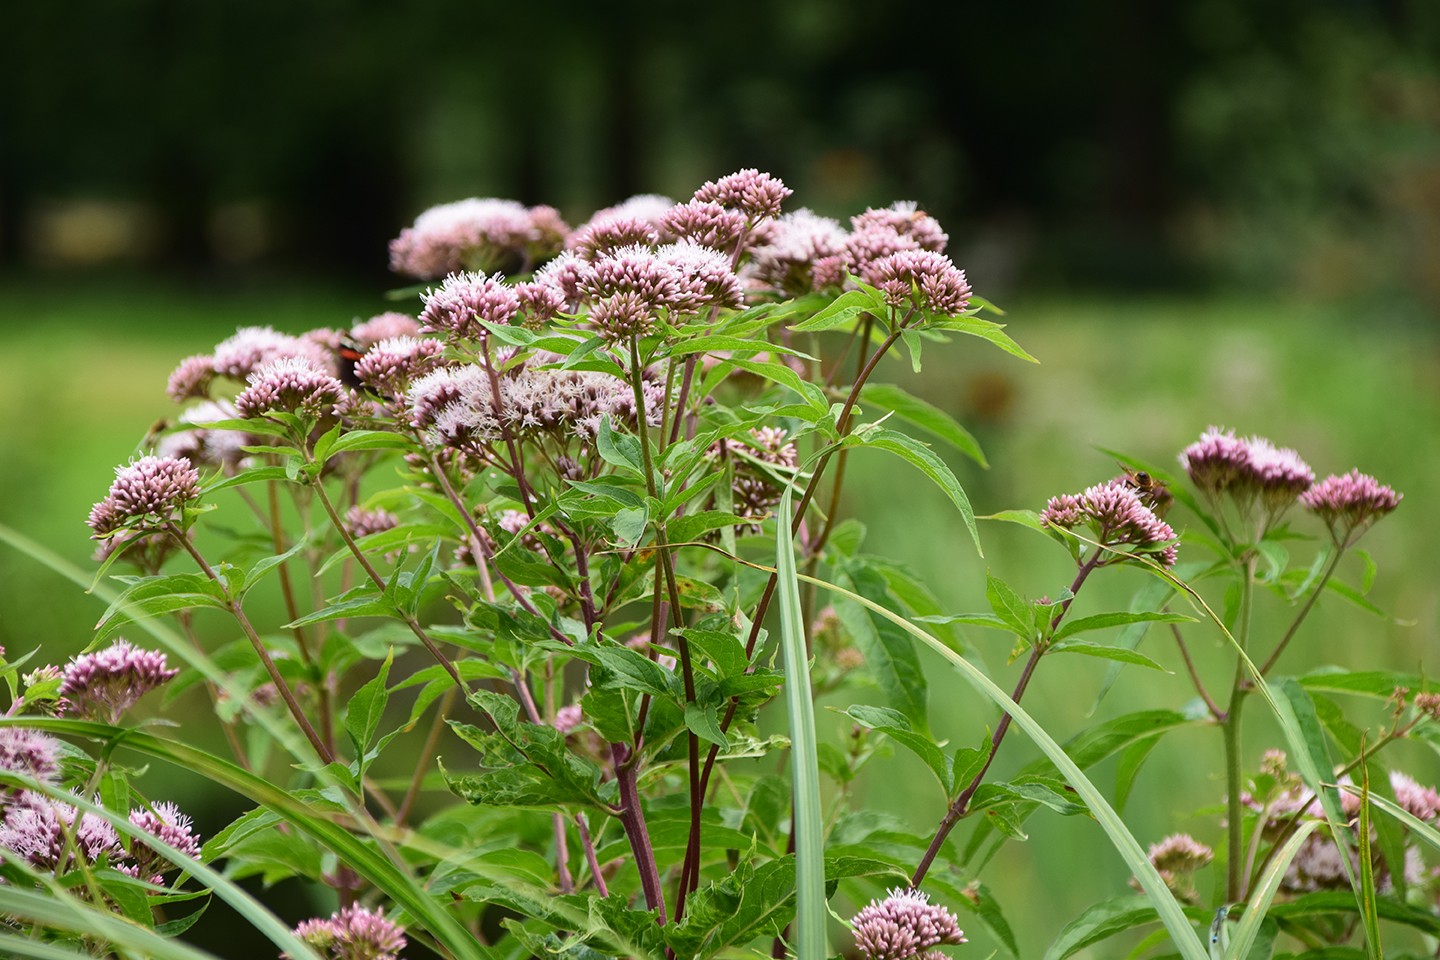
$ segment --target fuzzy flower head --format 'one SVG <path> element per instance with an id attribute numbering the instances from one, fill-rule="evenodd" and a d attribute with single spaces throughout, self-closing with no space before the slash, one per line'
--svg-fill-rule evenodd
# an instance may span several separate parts
<path id="1" fill-rule="evenodd" d="M 1146 553 L 1166 567 L 1173 566 L 1177 555 L 1173 541 L 1176 535 L 1172 528 L 1145 505 L 1137 492 L 1122 480 L 1114 480 L 1093 486 L 1078 495 L 1062 495 L 1051 499 L 1041 514 L 1041 523 L 1047 526 L 1070 529 L 1083 524 L 1088 525 L 1098 541 L 1108 547 L 1129 546 L 1133 553 Z"/>
<path id="2" fill-rule="evenodd" d="M 351 904 L 336 912 L 328 919 L 316 918 L 302 922 L 295 929 L 295 934 L 329 960 L 397 960 L 407 941 L 402 927 L 384 917 L 383 908 L 370 910 L 358 904 Z"/>
<path id="3" fill-rule="evenodd" d="M 0 727 L 0 770 L 23 774 L 41 782 L 53 782 L 58 778 L 60 770 L 59 761 L 60 743 L 56 739 L 38 731 L 22 727 Z"/>
<path id="4" fill-rule="evenodd" d="M 890 254 L 870 263 L 865 272 L 867 281 L 879 288 L 890 305 L 899 309 L 912 307 L 948 316 L 959 314 L 968 308 L 972 292 L 963 270 L 956 268 L 949 258 L 942 254 L 926 250 L 913 250 Z"/>
<path id="5" fill-rule="evenodd" d="M 752 251 L 752 267 L 755 277 L 762 283 L 788 296 L 799 296 L 825 285 L 817 284 L 815 273 L 817 261 L 840 256 L 844 252 L 847 233 L 838 222 L 803 208 L 783 216 L 774 222 L 765 243 Z"/>
<path id="6" fill-rule="evenodd" d="M 113 863 L 124 856 L 116 830 L 104 818 L 80 812 L 70 804 L 53 800 L 43 794 L 28 792 L 21 794 L 9 808 L 0 827 L 0 847 L 4 847 L 37 868 L 63 874 L 77 867 L 80 860 L 92 865 L 105 856 Z M 67 841 L 67 833 L 73 840 L 73 844 Z"/>
<path id="7" fill-rule="evenodd" d="M 583 719 L 582 707 L 578 704 L 569 704 L 558 709 L 553 724 L 554 728 L 562 734 L 567 734 L 580 724 Z"/>
<path id="8" fill-rule="evenodd" d="M 430 290 L 423 294 L 424 307 L 419 318 L 424 332 L 441 332 L 451 339 L 482 340 L 489 334 L 482 324 L 508 325 L 519 311 L 521 304 L 515 289 L 503 283 L 503 278 L 476 272 L 451 274 L 446 277 L 439 288 Z"/>
<path id="9" fill-rule="evenodd" d="M 1158 871 L 1176 874 L 1193 872 L 1211 863 L 1214 855 L 1212 849 L 1187 834 L 1179 833 L 1167 837 L 1161 841 L 1150 846 L 1148 853 L 1150 861 Z"/>
<path id="10" fill-rule="evenodd" d="M 419 321 L 407 314 L 394 311 L 389 311 L 374 316 L 352 327 L 350 331 L 350 337 L 363 348 L 368 348 L 384 340 L 399 337 L 412 337 L 421 333 Z"/>
<path id="11" fill-rule="evenodd" d="M 137 648 L 125 640 L 119 640 L 108 648 L 74 658 L 65 668 L 59 694 L 66 704 L 66 711 L 107 722 L 114 723 L 145 694 L 173 678 L 179 671 L 168 667 L 165 655 L 160 652 Z"/>
<path id="12" fill-rule="evenodd" d="M 959 927 L 957 918 L 946 908 L 930 903 L 927 895 L 916 890 L 893 889 L 886 899 L 873 901 L 857 913 L 851 921 L 857 949 L 869 960 L 906 960 L 930 956 L 931 949 L 942 944 L 960 944 L 968 942 Z"/>
<path id="13" fill-rule="evenodd" d="M 664 263 L 678 272 L 685 284 L 675 308 L 680 313 L 697 313 L 708 306 L 739 307 L 743 298 L 740 280 L 732 269 L 728 257 L 710 247 L 685 240 L 658 248 L 656 255 Z"/>
<path id="14" fill-rule="evenodd" d="M 1330 475 L 1300 496 L 1301 504 L 1323 520 L 1338 543 L 1347 544 L 1351 542 L 1382 517 L 1395 510 L 1403 496 L 1369 476 L 1354 470 L 1344 475 Z"/>
<path id="15" fill-rule="evenodd" d="M 199 498 L 199 473 L 187 460 L 175 457 L 146 456 L 128 465 L 116 467 L 116 476 L 105 498 L 93 506 L 87 521 L 97 537 L 103 537 L 123 527 L 154 529 L 176 520 L 184 507 Z"/>
<path id="16" fill-rule="evenodd" d="M 285 357 L 266 362 L 248 377 L 249 386 L 234 399 L 235 409 L 242 418 L 249 419 L 273 412 L 291 413 L 315 419 L 332 412 L 346 392 L 342 382 L 307 359 Z"/>
<path id="17" fill-rule="evenodd" d="M 1231 431 L 1212 426 L 1195 442 L 1180 453 L 1179 461 L 1197 487 L 1214 503 L 1224 496 L 1230 497 L 1243 513 L 1248 513 L 1257 502 L 1262 506 L 1264 526 L 1269 526 L 1303 494 L 1310 488 L 1314 480 L 1314 472 L 1293 449 L 1277 447 L 1263 437 L 1239 438 Z"/>
<path id="18" fill-rule="evenodd" d="M 566 248 L 586 260 L 593 260 L 622 247 L 633 245 L 653 245 L 659 241 L 659 232 L 654 224 L 640 217 L 628 216 L 616 216 L 609 218 L 593 220 L 575 231 L 567 242 Z"/>
<path id="19" fill-rule="evenodd" d="M 663 216 L 661 226 L 664 235 L 678 240 L 686 240 L 728 253 L 732 252 L 746 231 L 747 223 L 745 213 L 727 208 L 716 202 L 696 199 L 675 206 Z"/>
<path id="20" fill-rule="evenodd" d="M 401 397 L 410 382 L 437 368 L 441 363 L 440 355 L 443 351 L 443 344 L 438 340 L 408 336 L 399 336 L 379 341 L 369 348 L 355 365 L 355 377 L 363 384 L 382 396 L 393 400 Z"/>
<path id="21" fill-rule="evenodd" d="M 394 272 L 428 281 L 465 270 L 515 269 L 523 272 L 558 252 L 570 231 L 552 207 L 528 208 L 512 200 L 473 198 L 434 207 L 418 216 L 413 226 L 404 230 L 390 245 L 390 266 Z"/>
<path id="22" fill-rule="evenodd" d="M 752 224 L 762 219 L 780 216 L 782 202 L 793 193 L 781 180 L 767 173 L 763 173 L 754 168 L 745 168 L 714 181 L 708 181 L 695 192 L 694 199 L 698 201 L 718 203 L 723 207 L 740 211 L 747 216 Z"/>
<path id="23" fill-rule="evenodd" d="M 201 843 L 194 832 L 192 820 L 169 801 L 154 804 L 153 809 L 135 809 L 130 812 L 129 821 L 136 827 L 189 857 L 198 859 L 201 853 Z M 125 871 L 138 878 L 157 884 L 162 884 L 164 872 L 181 867 L 169 861 L 163 854 L 147 845 L 142 839 L 131 844 L 131 858 L 135 864 Z"/>
<path id="24" fill-rule="evenodd" d="M 317 368 L 333 374 L 333 351 L 317 338 L 298 337 L 278 332 L 269 327 L 244 327 L 216 346 L 212 359 L 215 374 L 237 380 L 246 380 L 263 365 L 275 360 L 286 358 L 308 361 Z"/>
<path id="25" fill-rule="evenodd" d="M 898 201 L 887 209 L 879 210 L 872 208 L 852 218 L 852 227 L 856 234 L 879 228 L 891 231 L 914 241 L 920 249 L 936 252 L 943 252 L 948 242 L 949 236 L 941 227 L 937 220 L 924 211 L 919 209 L 914 201 Z"/>

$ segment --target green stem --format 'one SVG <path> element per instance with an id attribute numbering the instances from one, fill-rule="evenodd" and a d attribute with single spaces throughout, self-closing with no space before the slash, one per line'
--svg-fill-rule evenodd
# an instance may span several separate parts
<path id="1" fill-rule="evenodd" d="M 1319 580 L 1278 643 L 1259 671 L 1262 676 L 1266 675 L 1277 661 L 1298 630 L 1301 624 L 1313 607 L 1337 568 L 1344 551 L 1344 547 L 1337 545 Z"/>
<path id="2" fill-rule="evenodd" d="M 1226 903 L 1242 902 L 1246 891 L 1244 871 L 1243 818 L 1244 811 L 1241 796 L 1243 781 L 1241 749 L 1241 719 L 1247 688 L 1244 661 L 1237 661 L 1228 706 L 1221 721 L 1226 770 L 1227 860 Z M 1240 563 L 1241 591 L 1234 637 L 1242 653 L 1247 650 L 1253 599 L 1254 572 L 1257 556 L 1252 549 L 1243 556 Z"/>

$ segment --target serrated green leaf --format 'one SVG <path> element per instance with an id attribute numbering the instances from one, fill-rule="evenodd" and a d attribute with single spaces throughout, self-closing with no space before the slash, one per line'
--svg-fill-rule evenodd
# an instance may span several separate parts
<path id="1" fill-rule="evenodd" d="M 905 715 L 893 709 L 867 705 L 853 705 L 842 712 L 862 726 L 885 734 L 918 756 L 934 774 L 942 791 L 947 794 L 954 789 L 947 765 L 946 757 L 936 744 L 928 738 L 914 730 Z"/>
<path id="2" fill-rule="evenodd" d="M 1123 663 L 1143 666 L 1163 672 L 1168 672 L 1160 664 L 1148 657 L 1135 651 L 1120 647 L 1102 645 L 1086 641 L 1070 639 L 1056 643 L 1048 648 L 1048 653 L 1073 653 L 1112 660 Z"/>
<path id="3" fill-rule="evenodd" d="M 966 494 L 953 472 L 929 447 L 902 433 L 882 428 L 862 434 L 853 434 L 844 441 L 848 445 L 861 445 L 891 452 L 917 467 L 941 489 L 959 511 L 979 555 L 983 556 L 973 510 Z"/>
<path id="4" fill-rule="evenodd" d="M 388 677 L 393 658 L 393 647 L 382 663 L 376 676 L 361 686 L 349 700 L 346 711 L 345 728 L 354 747 L 361 777 L 364 772 L 364 758 L 381 720 L 389 696 Z"/>
<path id="5" fill-rule="evenodd" d="M 861 391 L 861 402 L 876 404 L 893 413 L 899 418 L 926 430 L 984 467 L 988 464 L 975 438 L 951 416 L 928 402 L 913 396 L 897 386 L 887 384 L 867 383 Z"/>
<path id="6" fill-rule="evenodd" d="M 1084 617 L 1064 623 L 1053 637 L 1057 641 L 1086 632 L 1118 626 L 1142 623 L 1172 623 L 1195 622 L 1195 618 L 1180 614 L 1151 611 L 1139 611 L 1135 612 L 1113 612 Z"/>
<path id="7" fill-rule="evenodd" d="M 1035 640 L 1035 631 L 1031 613 L 1031 605 L 1004 581 L 987 572 L 986 599 L 997 618 L 1004 622 L 1010 631 L 1028 643 Z"/>
<path id="8" fill-rule="evenodd" d="M 1034 363 L 1040 363 L 1004 332 L 1005 325 L 973 317 L 958 317 L 953 319 L 941 320 L 929 326 L 933 329 L 939 329 L 953 331 L 987 340 L 1006 352 L 1021 359 Z"/>
<path id="9" fill-rule="evenodd" d="M 795 331 L 824 331 L 851 323 L 862 314 L 875 310 L 876 306 L 871 295 L 861 290 L 852 290 L 842 294 L 821 310 L 808 319 L 789 328 Z"/>
<path id="10" fill-rule="evenodd" d="M 701 703 L 692 701 L 685 704 L 685 723 L 687 728 L 701 739 L 724 748 L 729 746 L 729 739 L 721 726 L 716 705 L 712 703 Z"/>
<path id="11" fill-rule="evenodd" d="M 341 453 L 366 450 L 394 449 L 403 450 L 413 450 L 417 447 L 412 439 L 402 434 L 384 430 L 351 430 L 338 438 L 322 458 L 317 448 L 316 458 L 324 462 Z"/>

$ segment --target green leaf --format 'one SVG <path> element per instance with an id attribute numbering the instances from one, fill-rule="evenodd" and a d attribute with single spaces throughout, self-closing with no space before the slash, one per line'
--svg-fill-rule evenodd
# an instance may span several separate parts
<path id="1" fill-rule="evenodd" d="M 995 615 L 1004 622 L 1008 629 L 1028 645 L 1035 641 L 1035 628 L 1031 605 L 1005 582 L 987 572 L 986 599 Z"/>
<path id="2" fill-rule="evenodd" d="M 1163 672 L 1168 672 L 1160 664 L 1148 657 L 1135 651 L 1120 647 L 1103 645 L 1079 640 L 1065 640 L 1048 647 L 1048 653 L 1074 653 L 1113 660 L 1118 662 L 1143 666 Z"/>
<path id="3" fill-rule="evenodd" d="M 896 624 L 943 657 L 983 695 L 1009 714 L 1016 726 L 1023 730 L 1059 770 L 1104 830 L 1119 854 L 1136 877 L 1171 935 L 1184 960 L 1208 960 L 1208 953 L 1181 906 L 1149 860 L 1147 854 L 1100 792 L 1062 748 L 1034 718 L 1017 704 L 977 667 L 922 630 L 879 605 L 819 579 L 801 575 L 803 580 L 852 599 Z"/>
<path id="4" fill-rule="evenodd" d="M 973 510 L 966 494 L 952 471 L 929 447 L 902 433 L 881 428 L 863 433 L 852 434 L 843 442 L 847 445 L 861 445 L 891 452 L 917 467 L 939 487 L 957 508 L 975 545 L 979 555 L 983 556 Z"/>
<path id="5" fill-rule="evenodd" d="M 1057 641 L 1082 633 L 1116 626 L 1143 623 L 1172 623 L 1195 622 L 1195 618 L 1180 614 L 1150 611 L 1113 612 L 1076 619 L 1063 624 L 1053 637 Z"/>
<path id="6" fill-rule="evenodd" d="M 1064 960 L 1089 945 L 1134 928 L 1155 922 L 1160 919 L 1154 903 L 1144 896 L 1124 896 L 1098 902 L 1064 927 L 1044 955 L 1044 960 Z M 1198 917 L 1204 914 L 1196 908 L 1189 908 L 1189 912 Z M 1196 957 L 1207 957 L 1203 952 Z M 1187 944 L 1180 943 L 1182 951 Z"/>
<path id="7" fill-rule="evenodd" d="M 795 331 L 823 331 L 846 325 L 855 321 L 857 317 L 868 312 L 883 316 L 885 311 L 883 307 L 877 307 L 872 296 L 861 290 L 852 290 L 842 294 L 824 308 L 808 319 L 789 328 Z"/>
<path id="8" fill-rule="evenodd" d="M 109 606 L 96 626 L 96 634 L 91 643 L 100 643 L 131 623 L 183 610 L 201 607 L 226 609 L 223 587 L 219 583 L 200 574 L 175 574 L 142 578 L 125 589 Z"/>
<path id="9" fill-rule="evenodd" d="M 724 748 L 730 747 L 729 740 L 721 726 L 716 705 L 712 703 L 701 703 L 692 701 L 685 704 L 685 723 L 687 728 L 701 739 Z"/>
<path id="10" fill-rule="evenodd" d="M 608 416 L 601 419 L 596 441 L 596 452 L 610 465 L 644 478 L 642 451 L 637 437 L 614 432 Z"/>
<path id="11" fill-rule="evenodd" d="M 360 775 L 364 773 L 365 755 L 382 718 L 389 694 L 388 685 L 388 675 L 393 659 L 393 647 L 387 655 L 376 676 L 360 687 L 350 699 L 346 712 L 345 727 L 355 751 Z"/>
<path id="12" fill-rule="evenodd" d="M 337 439 L 323 458 L 317 450 L 316 457 L 324 462 L 340 453 L 365 450 L 394 449 L 410 451 L 416 449 L 415 441 L 403 434 L 391 431 L 377 430 L 352 430 Z"/>
<path id="13" fill-rule="evenodd" d="M 810 681 L 804 620 L 794 562 L 794 548 L 791 541 L 792 489 L 786 488 L 777 514 L 776 563 L 787 711 L 792 745 L 793 808 L 796 903 L 794 937 L 796 960 L 826 960 L 829 951 L 826 939 L 827 901 L 825 889 L 824 820 L 821 801 L 813 703 Z"/>
<path id="14" fill-rule="evenodd" d="M 230 476 L 220 476 L 202 488 L 202 497 L 223 489 L 264 481 L 280 481 L 289 482 L 291 478 L 287 466 L 259 466 L 249 468 Z"/>
<path id="15" fill-rule="evenodd" d="M 860 397 L 862 403 L 876 404 L 892 412 L 899 418 L 926 430 L 983 466 L 989 467 L 976 439 L 949 414 L 927 402 L 911 395 L 898 386 L 868 382 L 862 389 Z"/>
<path id="16" fill-rule="evenodd" d="M 370 594 L 334 602 L 321 609 L 305 615 L 284 625 L 285 630 L 321 622 L 370 616 L 377 617 L 398 618 L 398 613 L 394 600 L 374 593 L 367 584 L 364 590 Z"/>
<path id="17" fill-rule="evenodd" d="M 891 706 L 910 719 L 913 728 L 924 733 L 929 731 L 927 700 L 928 685 L 914 645 L 885 617 L 877 617 L 842 595 L 835 603 L 836 613 L 863 656 L 868 670 L 886 696 Z M 837 577 L 852 587 L 856 594 L 877 603 L 888 598 L 884 578 L 858 557 L 838 570 Z"/>
<path id="18" fill-rule="evenodd" d="M 1390 698 L 1398 686 L 1413 690 L 1423 689 L 1424 679 L 1418 674 L 1383 671 L 1344 671 L 1331 668 L 1314 671 L 1298 678 L 1299 684 L 1308 691 L 1328 691 L 1366 695 L 1384 700 Z"/>
<path id="19" fill-rule="evenodd" d="M 959 784 L 952 785 L 945 756 L 938 746 L 927 737 L 915 731 L 904 714 L 888 708 L 865 705 L 853 705 L 842 712 L 862 726 L 885 734 L 917 755 L 935 775 L 942 791 L 948 794 Z"/>
<path id="20" fill-rule="evenodd" d="M 787 365 L 776 361 L 758 361 L 732 358 L 721 361 L 716 368 L 734 367 L 780 384 L 789 388 L 802 398 L 806 405 L 816 413 L 823 414 L 829 410 L 829 403 L 823 390 L 818 386 L 801 377 Z"/>
<path id="21" fill-rule="evenodd" d="M 616 512 L 610 525 L 619 546 L 632 549 L 644 537 L 649 520 L 649 510 L 643 506 L 635 508 L 624 508 Z"/>
<path id="22" fill-rule="evenodd" d="M 1005 325 L 973 317 L 958 317 L 933 323 L 929 328 L 953 331 L 987 340 L 1006 352 L 1021 359 L 1034 363 L 1040 363 L 1004 332 Z"/>

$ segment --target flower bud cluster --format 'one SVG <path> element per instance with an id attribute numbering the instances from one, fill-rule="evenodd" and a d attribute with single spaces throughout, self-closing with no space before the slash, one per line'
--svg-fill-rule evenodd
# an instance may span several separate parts
<path id="1" fill-rule="evenodd" d="M 1063 495 L 1052 498 L 1040 515 L 1043 525 L 1068 529 L 1084 524 L 1092 530 L 1098 542 L 1107 547 L 1130 546 L 1133 553 L 1146 553 L 1166 567 L 1174 565 L 1177 555 L 1174 530 L 1145 505 L 1137 492 L 1120 479 L 1093 486 L 1078 495 Z"/>
<path id="2" fill-rule="evenodd" d="M 123 639 L 102 650 L 76 657 L 65 668 L 59 692 L 66 712 L 115 724 L 145 694 L 175 677 L 180 671 L 168 667 L 165 655 L 161 652 L 138 648 Z"/>
<path id="3" fill-rule="evenodd" d="M 294 933 L 328 960 L 397 960 L 407 941 L 401 926 L 385 917 L 382 908 L 371 910 L 357 903 L 352 903 L 326 918 L 316 918 L 304 921 L 294 928 Z"/>
<path id="4" fill-rule="evenodd" d="M 430 208 L 418 216 L 413 226 L 404 230 L 390 245 L 390 266 L 395 273 L 429 281 L 467 270 L 517 269 L 523 272 L 559 252 L 570 231 L 555 209 L 545 206 L 529 208 L 510 200 L 473 198 Z"/>
<path id="5" fill-rule="evenodd" d="M 867 960 L 906 960 L 931 956 L 932 948 L 944 944 L 962 944 L 967 942 L 955 916 L 946 908 L 930 903 L 927 894 L 911 889 L 892 889 L 888 898 L 873 901 L 857 913 L 851 922 L 857 948 Z"/>
<path id="6" fill-rule="evenodd" d="M 96 537 L 103 537 L 125 527 L 141 530 L 153 530 L 177 519 L 182 509 L 199 498 L 199 474 L 189 461 L 175 457 L 146 456 L 128 465 L 115 467 L 116 476 L 105 498 L 93 506 L 87 522 Z"/>
<path id="7" fill-rule="evenodd" d="M 248 419 L 275 412 L 289 413 L 313 419 L 333 414 L 348 392 L 339 380 L 308 359 L 283 357 L 266 362 L 249 375 L 247 388 L 235 397 L 234 406 L 240 417 Z"/>

